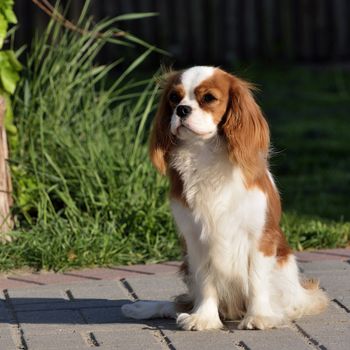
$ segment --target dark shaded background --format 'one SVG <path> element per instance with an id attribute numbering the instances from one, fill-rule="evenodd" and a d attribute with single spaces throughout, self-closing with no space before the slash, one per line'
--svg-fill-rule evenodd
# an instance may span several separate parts
<path id="1" fill-rule="evenodd" d="M 170 60 L 184 66 L 199 64 L 231 65 L 237 62 L 249 62 L 253 61 L 298 63 L 323 62 L 345 62 L 350 60 L 350 1 L 344 0 L 175 0 L 92 0 L 90 12 L 96 20 L 132 12 L 158 12 L 159 16 L 150 18 L 120 23 L 122 29 L 126 30 L 153 44 L 168 51 L 174 56 Z M 30 0 L 15 0 L 15 8 L 20 25 L 17 35 L 17 45 L 30 43 L 33 33 L 37 29 L 43 28 L 48 19 Z M 78 15 L 84 0 L 71 0 L 67 18 L 74 20 Z M 109 46 L 102 56 L 107 62 L 120 56 L 120 47 Z M 162 57 L 148 62 L 152 68 L 158 66 Z M 61 1 L 63 6 L 68 1 Z"/>

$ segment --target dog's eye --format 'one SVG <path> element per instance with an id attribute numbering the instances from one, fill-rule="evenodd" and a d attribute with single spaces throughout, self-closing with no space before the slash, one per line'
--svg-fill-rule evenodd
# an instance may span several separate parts
<path id="1" fill-rule="evenodd" d="M 206 93 L 203 97 L 203 99 L 202 97 L 203 102 L 208 103 L 210 103 L 216 100 L 216 97 L 214 96 L 210 93 Z"/>
<path id="2" fill-rule="evenodd" d="M 171 103 L 178 104 L 181 100 L 181 96 L 176 92 L 171 92 L 169 96 L 169 100 Z"/>

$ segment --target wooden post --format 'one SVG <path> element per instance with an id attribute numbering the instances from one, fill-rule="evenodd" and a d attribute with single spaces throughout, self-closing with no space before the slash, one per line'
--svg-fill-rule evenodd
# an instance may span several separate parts
<path id="1" fill-rule="evenodd" d="M 13 220 L 10 211 L 10 209 L 13 203 L 12 196 L 12 186 L 9 166 L 7 162 L 8 158 L 8 148 L 6 132 L 4 123 L 5 117 L 5 113 L 6 107 L 4 98 L 0 97 L 0 242 L 11 241 L 11 238 L 7 233 L 12 230 L 13 226 Z"/>

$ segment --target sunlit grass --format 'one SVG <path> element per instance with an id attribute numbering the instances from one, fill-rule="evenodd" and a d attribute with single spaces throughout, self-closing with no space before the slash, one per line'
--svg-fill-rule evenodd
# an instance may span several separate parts
<path id="1" fill-rule="evenodd" d="M 154 261 L 178 257 L 179 250 L 166 199 L 166 180 L 159 177 L 148 162 L 145 125 L 155 110 L 156 86 L 152 78 L 139 82 L 133 78 L 136 69 L 147 57 L 150 51 L 146 51 L 111 82 L 106 83 L 106 76 L 114 64 L 110 66 L 95 66 L 93 61 L 105 42 L 64 30 L 56 24 L 51 23 L 46 33 L 36 38 L 28 57 L 26 70 L 18 90 L 15 111 L 20 143 L 12 153 L 11 158 L 15 195 L 16 230 L 12 234 L 15 242 L 0 247 L 0 268 L 7 269 L 26 265 L 49 269 L 61 269 L 76 266 L 119 264 Z M 47 37 L 54 39 L 50 44 Z M 94 30 L 100 31 L 99 24 Z"/>

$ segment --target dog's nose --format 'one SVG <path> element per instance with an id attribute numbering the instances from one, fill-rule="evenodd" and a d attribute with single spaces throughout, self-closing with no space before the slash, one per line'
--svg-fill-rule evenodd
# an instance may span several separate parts
<path id="1" fill-rule="evenodd" d="M 186 105 L 179 105 L 176 109 L 176 114 L 181 118 L 183 118 L 187 116 L 191 113 L 192 109 L 190 106 Z"/>

